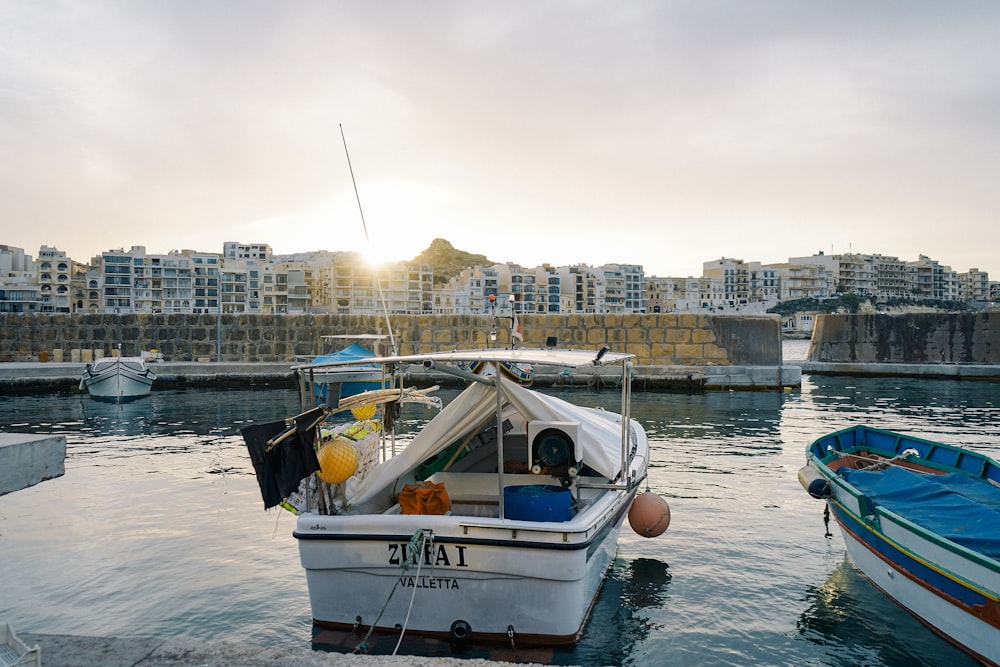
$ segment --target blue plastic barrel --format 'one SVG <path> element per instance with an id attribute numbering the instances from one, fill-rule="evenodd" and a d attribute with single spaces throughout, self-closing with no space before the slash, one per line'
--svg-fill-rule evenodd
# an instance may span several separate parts
<path id="1" fill-rule="evenodd" d="M 572 496 L 569 490 L 560 486 L 548 485 L 523 485 L 504 487 L 504 518 L 518 520 L 560 522 L 567 521 L 572 518 Z"/>

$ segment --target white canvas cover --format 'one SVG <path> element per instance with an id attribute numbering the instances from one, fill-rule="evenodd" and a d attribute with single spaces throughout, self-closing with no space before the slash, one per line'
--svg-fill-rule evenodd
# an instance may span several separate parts
<path id="1" fill-rule="evenodd" d="M 496 414 L 496 395 L 493 387 L 474 382 L 451 402 L 418 433 L 404 451 L 371 470 L 367 476 L 360 480 L 352 478 L 346 483 L 346 498 L 349 507 L 363 505 L 429 457 L 445 449 L 482 425 L 490 415 Z M 618 475 L 621 461 L 621 416 L 614 413 L 577 406 L 552 396 L 547 396 L 502 379 L 504 414 L 513 409 L 529 420 L 566 421 L 580 423 L 584 462 L 600 474 L 612 480 Z"/>

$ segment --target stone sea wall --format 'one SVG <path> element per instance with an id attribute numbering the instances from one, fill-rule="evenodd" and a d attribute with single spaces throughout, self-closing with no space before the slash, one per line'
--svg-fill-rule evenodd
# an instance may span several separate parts
<path id="1" fill-rule="evenodd" d="M 1000 364 L 1000 314 L 988 312 L 974 313 L 859 314 L 831 314 L 817 316 L 808 358 L 812 362 L 854 363 L 949 364 Z"/>
<path id="2" fill-rule="evenodd" d="M 292 362 L 297 356 L 335 351 L 351 341 L 323 341 L 322 336 L 342 334 L 384 334 L 387 330 L 384 317 L 354 315 L 234 315 L 54 314 L 50 315 L 0 314 L 0 361 L 89 361 L 96 356 L 108 355 L 121 344 L 122 355 L 137 355 L 142 351 L 157 350 L 167 361 Z M 647 315 L 524 315 L 521 319 L 525 347 L 544 347 L 554 340 L 555 347 L 598 349 L 605 345 L 616 351 L 636 354 L 638 366 L 777 366 L 781 364 L 780 318 L 776 315 L 752 316 L 686 314 L 651 314 Z M 492 319 L 484 315 L 394 315 L 389 319 L 401 354 L 488 347 Z M 510 345 L 509 321 L 499 321 L 496 345 Z"/>

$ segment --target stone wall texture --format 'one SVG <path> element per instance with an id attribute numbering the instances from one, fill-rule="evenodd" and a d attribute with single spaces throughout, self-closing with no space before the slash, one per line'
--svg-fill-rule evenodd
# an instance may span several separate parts
<path id="1" fill-rule="evenodd" d="M 1000 364 L 1000 319 L 996 312 L 966 313 L 868 314 L 834 314 L 818 316 L 812 337 L 808 361 L 841 363 L 860 362 L 936 364 Z"/>
<path id="2" fill-rule="evenodd" d="M 157 350 L 167 361 L 292 362 L 299 356 L 335 351 L 351 341 L 323 341 L 322 335 L 383 334 L 388 330 L 382 317 L 355 315 L 220 315 L 56 314 L 50 315 L 0 314 L 0 361 L 89 361 L 91 357 L 110 354 L 120 343 L 122 355 L 137 355 L 142 351 Z M 614 351 L 636 354 L 636 365 L 729 365 L 772 366 L 781 365 L 780 319 L 777 315 L 746 316 L 687 314 L 652 314 L 644 315 L 527 315 L 520 318 L 524 337 L 522 347 L 546 347 L 552 338 L 557 348 L 596 349 L 606 345 Z M 488 347 L 492 320 L 488 315 L 393 315 L 390 319 L 400 354 Z M 509 320 L 498 321 L 496 346 L 510 345 Z"/>

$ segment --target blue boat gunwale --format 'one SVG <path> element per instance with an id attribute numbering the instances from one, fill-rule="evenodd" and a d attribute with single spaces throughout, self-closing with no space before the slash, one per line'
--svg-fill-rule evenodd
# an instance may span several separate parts
<path id="1" fill-rule="evenodd" d="M 958 472 L 1000 484 L 1000 466 L 988 456 L 957 447 L 895 432 L 863 425 L 857 425 L 830 433 L 812 442 L 808 448 L 808 454 L 814 461 L 823 465 L 838 458 L 838 453 L 849 454 L 868 452 L 892 456 L 901 454 L 905 449 L 912 448 L 918 450 L 920 466 L 947 472 Z M 850 442 L 846 442 L 848 433 L 852 436 Z"/>

